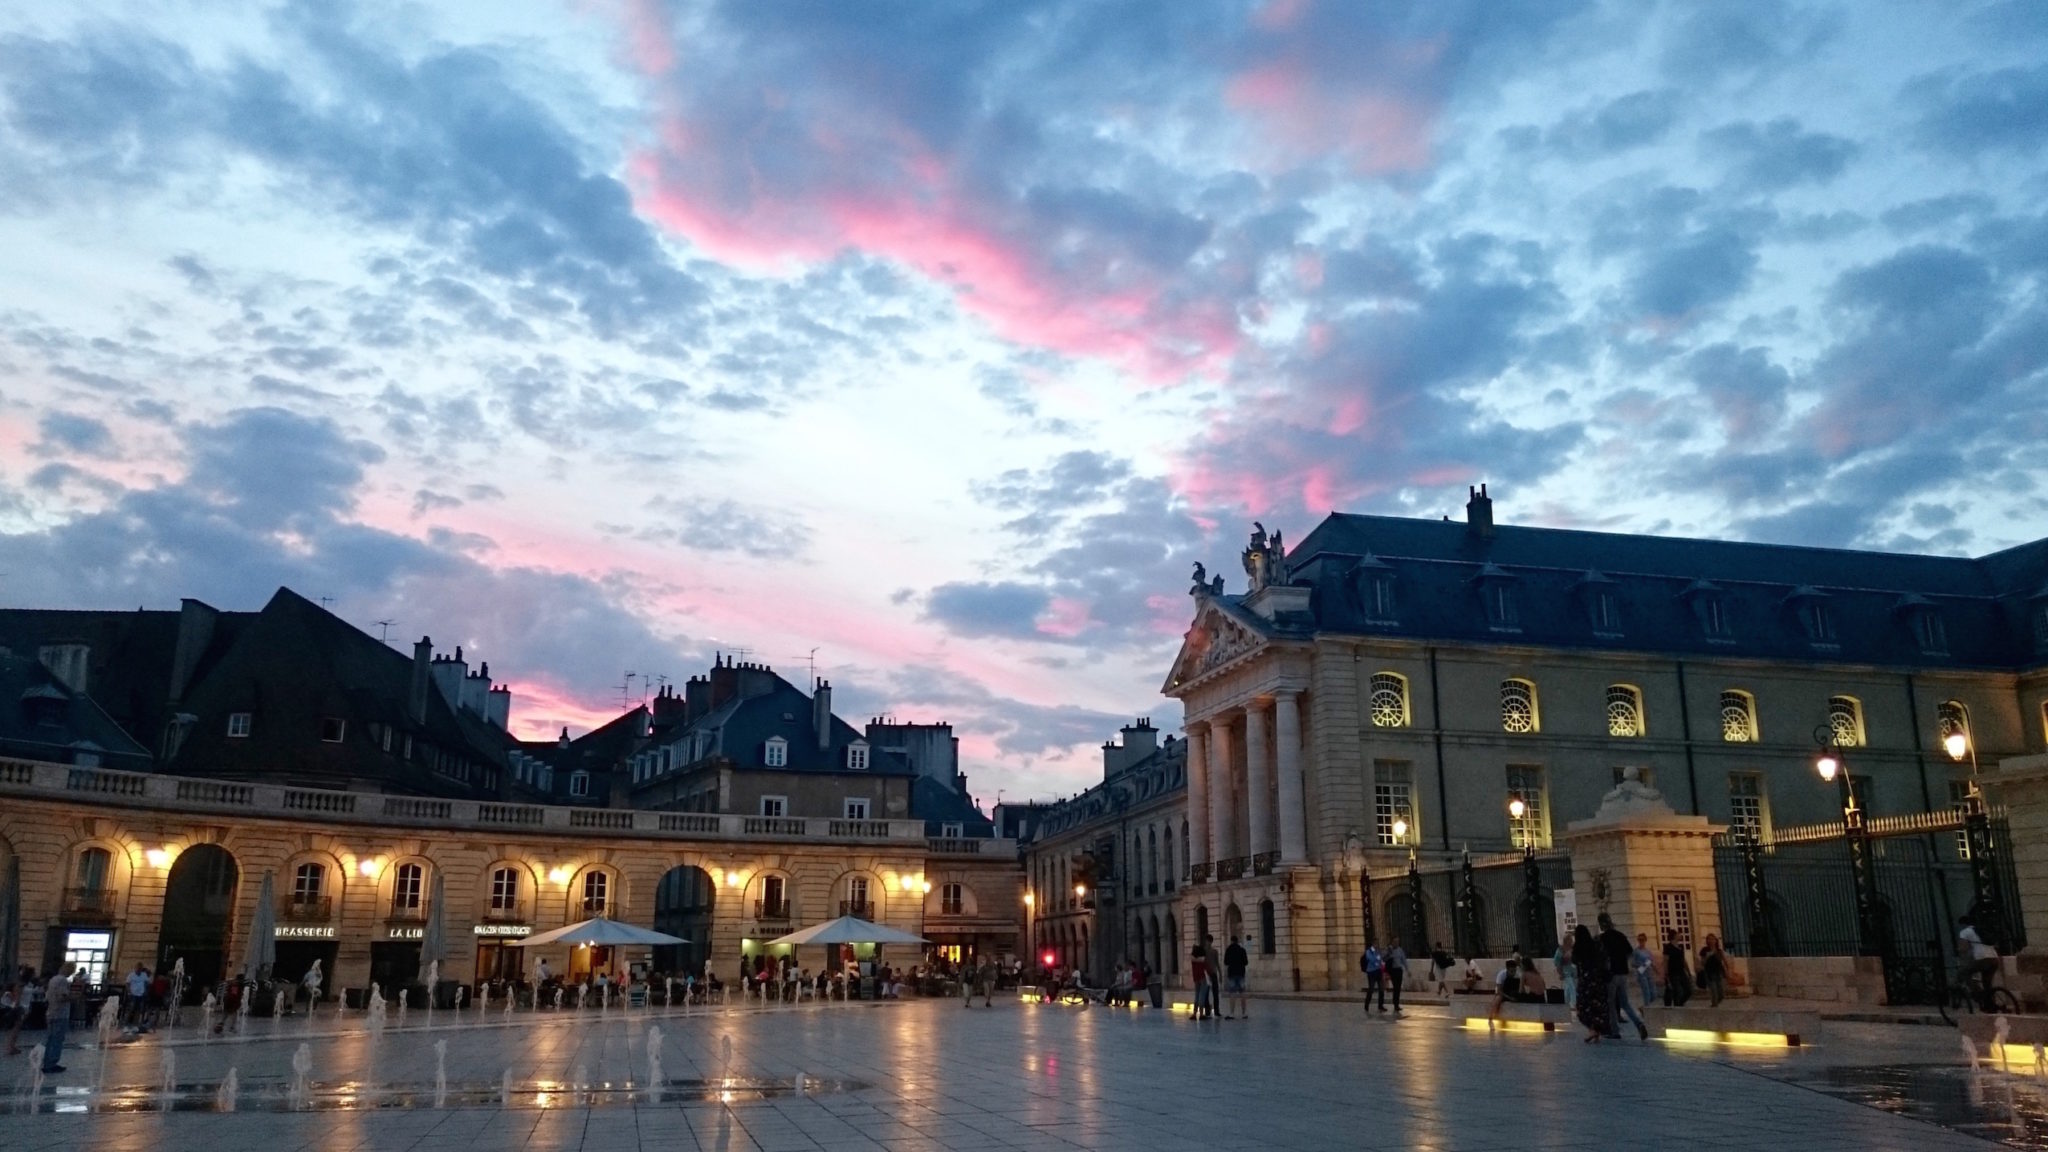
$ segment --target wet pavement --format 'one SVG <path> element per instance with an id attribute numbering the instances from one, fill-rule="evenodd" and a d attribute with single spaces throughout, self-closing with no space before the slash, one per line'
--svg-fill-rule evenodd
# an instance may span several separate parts
<path id="1" fill-rule="evenodd" d="M 457 1148 L 814 1150 L 1324 1148 L 1466 1150 L 1701 1145 L 1814 1152 L 1842 1149 L 2048 1148 L 2048 1080 L 1965 1066 L 1956 1032 L 1941 1028 L 1829 1023 L 1819 1042 L 1798 1050 L 1697 1048 L 1662 1044 L 1582 1044 L 1572 1035 L 1484 1035 L 1420 1011 L 1399 1022 L 1337 1004 L 1257 1002 L 1253 1020 L 1199 1023 L 1165 1013 L 1027 1005 L 1014 1000 L 966 1011 L 957 1002 L 815 1006 L 693 1015 L 626 1013 L 447 1019 L 370 1031 L 360 1016 L 253 1022 L 243 1038 L 160 1035 L 66 1056 L 70 1069 L 31 1095 L 25 1057 L 0 1062 L 0 1149 L 135 1149 L 151 1152 Z"/>

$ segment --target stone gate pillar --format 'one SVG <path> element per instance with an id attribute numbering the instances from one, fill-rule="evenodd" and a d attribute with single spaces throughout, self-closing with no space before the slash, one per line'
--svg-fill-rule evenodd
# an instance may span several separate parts
<path id="1" fill-rule="evenodd" d="M 1600 911 L 1611 915 L 1617 927 L 1632 938 L 1639 932 L 1648 934 L 1656 949 L 1662 946 L 1661 918 L 1690 917 L 1690 947 L 1695 953 L 1708 933 L 1722 933 L 1711 838 L 1726 828 L 1710 824 L 1705 817 L 1677 814 L 1655 789 L 1640 782 L 1635 768 L 1627 769 L 1623 782 L 1607 794 L 1593 818 L 1571 822 L 1564 838 L 1571 852 L 1578 917 L 1591 928 Z"/>

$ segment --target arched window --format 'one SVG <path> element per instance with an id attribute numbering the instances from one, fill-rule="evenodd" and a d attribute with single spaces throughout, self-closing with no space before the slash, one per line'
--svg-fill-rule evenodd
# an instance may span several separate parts
<path id="1" fill-rule="evenodd" d="M 81 850 L 78 856 L 75 887 L 82 893 L 100 893 L 108 890 L 112 856 L 107 849 L 99 847 L 88 847 Z"/>
<path id="2" fill-rule="evenodd" d="M 1539 727 L 1536 688 L 1532 681 L 1516 678 L 1502 681 L 1500 692 L 1502 725 L 1505 732 L 1525 734 L 1538 732 Z"/>
<path id="3" fill-rule="evenodd" d="M 491 877 L 490 900 L 489 908 L 492 913 L 503 915 L 516 914 L 520 909 L 521 889 L 518 868 L 511 866 L 503 866 L 493 870 Z"/>
<path id="4" fill-rule="evenodd" d="M 1269 899 L 1262 899 L 1259 906 L 1259 941 L 1261 955 L 1274 955 L 1277 951 L 1277 932 L 1275 904 Z"/>
<path id="5" fill-rule="evenodd" d="M 1390 672 L 1374 673 L 1369 682 L 1369 707 L 1371 722 L 1375 727 L 1388 728 L 1406 727 L 1410 722 L 1410 710 L 1406 677 Z"/>
<path id="6" fill-rule="evenodd" d="M 1839 695 L 1830 697 L 1828 704 L 1828 724 L 1833 743 L 1840 747 L 1856 747 L 1865 744 L 1864 722 L 1860 702 L 1854 697 Z"/>
<path id="7" fill-rule="evenodd" d="M 1939 703 L 1937 707 L 1937 738 L 1943 742 L 1950 736 L 1960 734 L 1967 737 L 1971 735 L 1968 711 L 1965 705 L 1957 700 L 1951 699 Z"/>
<path id="8" fill-rule="evenodd" d="M 394 872 L 392 895 L 392 909 L 394 914 L 406 914 L 417 915 L 424 907 L 424 870 L 422 865 L 408 862 L 399 865 Z"/>
<path id="9" fill-rule="evenodd" d="M 1646 734 L 1641 691 L 1633 686 L 1615 683 L 1607 688 L 1607 729 L 1611 737 L 1639 737 Z"/>
<path id="10" fill-rule="evenodd" d="M 1720 710 L 1722 735 L 1724 742 L 1741 743 L 1754 743 L 1759 739 L 1753 696 L 1746 691 L 1731 689 L 1723 691 L 1720 698 Z"/>
<path id="11" fill-rule="evenodd" d="M 583 876 L 581 906 L 583 914 L 588 918 L 607 914 L 609 906 L 609 874 L 597 868 L 585 872 Z"/>
<path id="12" fill-rule="evenodd" d="M 945 915 L 958 916 L 964 913 L 964 886 L 956 882 L 949 882 L 941 885 L 941 913 Z"/>

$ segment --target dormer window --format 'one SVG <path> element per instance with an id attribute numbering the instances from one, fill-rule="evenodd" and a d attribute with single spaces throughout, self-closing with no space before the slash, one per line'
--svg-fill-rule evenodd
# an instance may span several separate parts
<path id="1" fill-rule="evenodd" d="M 788 741 L 780 736 L 775 736 L 766 741 L 764 748 L 764 762 L 766 766 L 777 768 L 786 767 L 788 762 Z"/>
<path id="2" fill-rule="evenodd" d="M 847 746 L 846 765 L 849 770 L 864 771 L 869 768 L 869 745 L 864 741 L 856 741 Z"/>
<path id="3" fill-rule="evenodd" d="M 2033 638 L 2037 650 L 2048 652 L 2048 586 L 2044 586 L 2030 601 L 2030 610 Z"/>
<path id="4" fill-rule="evenodd" d="M 252 712 L 235 712 L 228 715 L 227 726 L 227 737 L 239 739 L 249 737 L 252 729 Z"/>
<path id="5" fill-rule="evenodd" d="M 328 716 L 321 719 L 320 724 L 320 741 L 328 743 L 339 743 L 344 741 L 346 727 L 346 722 L 344 718 Z"/>
<path id="6" fill-rule="evenodd" d="M 1513 577 L 1495 565 L 1487 564 L 1476 579 L 1489 628 L 1496 631 L 1519 632 L 1519 615 Z"/>
<path id="7" fill-rule="evenodd" d="M 1825 593 L 1811 586 L 1803 586 L 1794 590 L 1787 598 L 1787 602 L 1792 608 L 1796 620 L 1809 643 L 1830 645 L 1836 642 L 1834 624 Z"/>
<path id="8" fill-rule="evenodd" d="M 1923 655 L 1945 655 L 1948 651 L 1945 624 L 1939 610 L 1930 602 L 1918 596 L 1909 596 L 1903 606 L 1916 646 Z"/>
<path id="9" fill-rule="evenodd" d="M 1394 575 L 1389 566 L 1368 554 L 1349 571 L 1349 590 L 1359 614 L 1367 621 L 1382 624 L 1396 622 Z"/>
<path id="10" fill-rule="evenodd" d="M 1729 643 L 1733 642 L 1732 621 L 1722 588 L 1710 581 L 1700 580 L 1688 587 L 1683 595 L 1691 606 L 1704 638 L 1713 643 Z"/>
<path id="11" fill-rule="evenodd" d="M 571 773 L 569 783 L 569 794 L 573 797 L 587 797 L 589 793 L 589 774 L 581 769 Z"/>
<path id="12" fill-rule="evenodd" d="M 1577 587 L 1594 634 L 1604 637 L 1620 637 L 1622 628 L 1617 590 L 1613 581 L 1600 572 L 1588 571 L 1578 582 Z"/>

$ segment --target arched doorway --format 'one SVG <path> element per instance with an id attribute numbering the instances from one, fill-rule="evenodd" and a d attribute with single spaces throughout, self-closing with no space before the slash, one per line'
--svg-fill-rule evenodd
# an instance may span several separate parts
<path id="1" fill-rule="evenodd" d="M 1241 911 L 1234 901 L 1226 905 L 1224 913 L 1224 946 L 1241 940 L 1243 936 L 1243 919 Z"/>
<path id="2" fill-rule="evenodd" d="M 226 973 L 226 961 L 239 869 L 232 854 L 218 845 L 200 844 L 184 850 L 171 867 L 166 882 L 157 967 L 167 971 L 182 958 L 186 977 L 187 1000 L 197 1003 Z"/>
<path id="3" fill-rule="evenodd" d="M 1410 957 L 1428 956 L 1431 952 L 1426 904 L 1421 907 L 1418 917 L 1418 907 L 1411 893 L 1401 890 L 1388 899 L 1386 924 L 1383 929 L 1383 936 L 1398 940 Z"/>
<path id="4" fill-rule="evenodd" d="M 712 930 L 716 883 L 708 872 L 696 866 L 682 865 L 671 869 L 663 875 L 656 886 L 653 929 L 682 938 L 687 944 L 656 947 L 653 951 L 653 969 L 659 973 L 701 975 L 712 952 Z"/>

